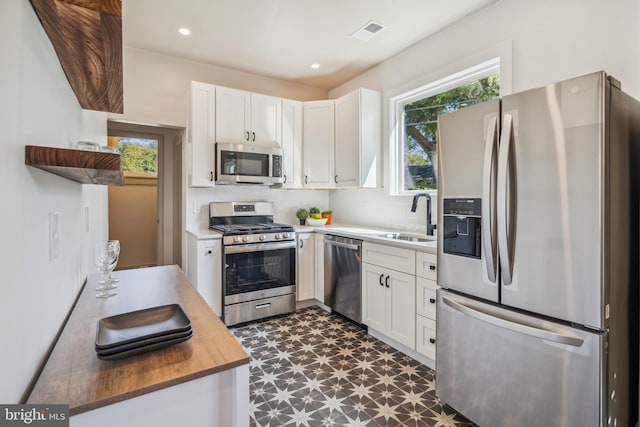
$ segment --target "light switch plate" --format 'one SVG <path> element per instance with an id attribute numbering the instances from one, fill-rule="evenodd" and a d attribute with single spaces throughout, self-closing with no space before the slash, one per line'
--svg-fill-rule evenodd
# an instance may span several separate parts
<path id="1" fill-rule="evenodd" d="M 49 212 L 49 259 L 53 260 L 59 257 L 59 216 L 58 212 Z"/>

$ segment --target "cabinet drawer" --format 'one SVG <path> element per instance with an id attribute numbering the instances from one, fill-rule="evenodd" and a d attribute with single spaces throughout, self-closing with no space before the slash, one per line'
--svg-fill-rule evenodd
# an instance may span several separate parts
<path id="1" fill-rule="evenodd" d="M 420 277 L 416 279 L 417 286 L 416 305 L 416 313 L 429 319 L 436 320 L 436 289 L 437 285 L 436 282 Z"/>
<path id="2" fill-rule="evenodd" d="M 419 315 L 416 318 L 416 350 L 420 353 L 434 360 L 436 359 L 436 322 Z"/>
<path id="3" fill-rule="evenodd" d="M 437 282 L 437 275 L 436 264 L 437 256 L 434 254 L 422 252 L 416 252 L 416 276 L 423 277 Z"/>
<path id="4" fill-rule="evenodd" d="M 362 251 L 363 249 L 363 261 L 372 264 L 409 274 L 415 274 L 415 251 L 391 246 L 386 246 L 368 242 L 363 242 Z"/>

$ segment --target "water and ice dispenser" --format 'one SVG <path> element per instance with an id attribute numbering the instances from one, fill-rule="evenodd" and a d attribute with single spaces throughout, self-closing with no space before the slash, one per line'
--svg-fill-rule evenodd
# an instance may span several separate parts
<path id="1" fill-rule="evenodd" d="M 443 201 L 443 253 L 476 258 L 481 258 L 481 198 L 445 198 Z"/>

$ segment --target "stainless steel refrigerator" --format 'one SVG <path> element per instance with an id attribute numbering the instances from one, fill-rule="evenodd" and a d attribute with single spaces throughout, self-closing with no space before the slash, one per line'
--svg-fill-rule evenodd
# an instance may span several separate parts
<path id="1" fill-rule="evenodd" d="M 638 189 L 640 185 L 640 105 L 620 90 L 620 83 L 602 71 L 469 107 L 439 117 L 439 215 L 437 323 L 436 396 L 482 427 L 575 426 L 635 426 L 638 416 L 638 221 Z"/>

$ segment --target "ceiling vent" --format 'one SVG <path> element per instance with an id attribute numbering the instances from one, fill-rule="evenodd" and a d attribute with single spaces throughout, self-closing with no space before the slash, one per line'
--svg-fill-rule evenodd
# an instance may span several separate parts
<path id="1" fill-rule="evenodd" d="M 384 30 L 386 27 L 383 25 L 373 21 L 370 21 L 351 35 L 354 38 L 363 41 L 367 41 L 374 37 L 377 34 Z"/>

